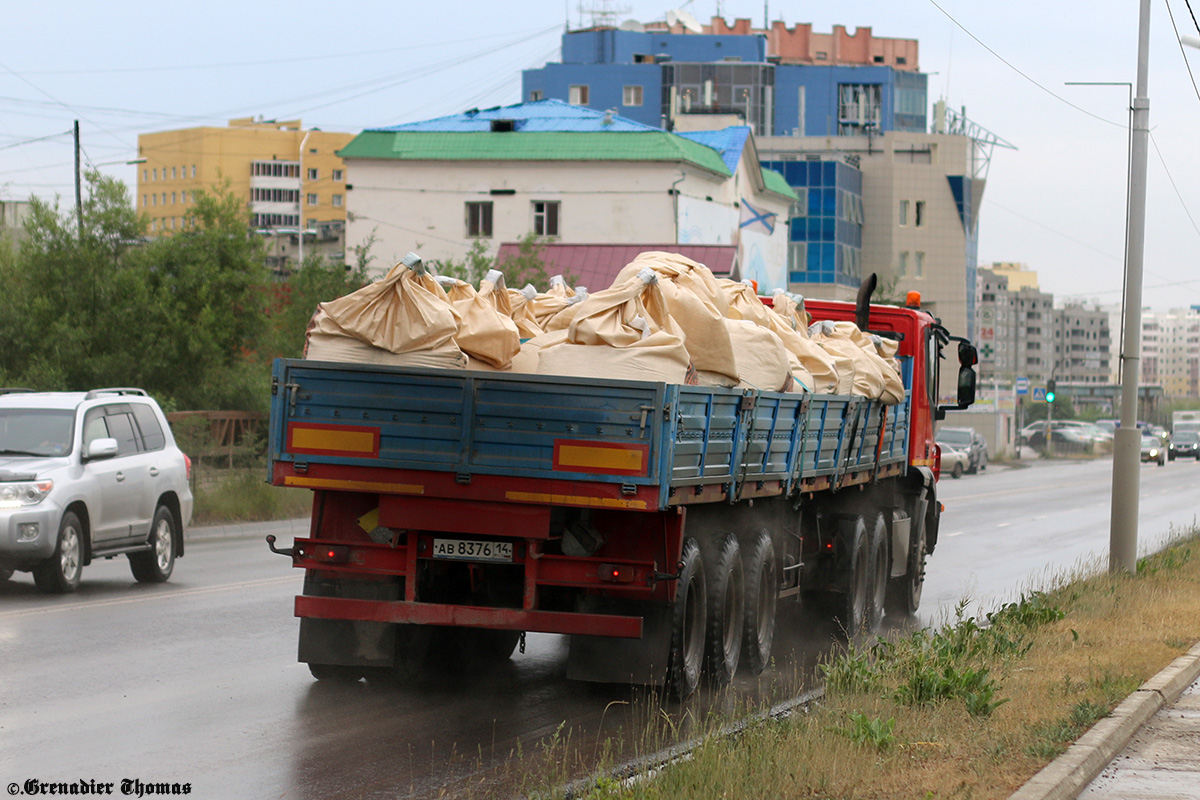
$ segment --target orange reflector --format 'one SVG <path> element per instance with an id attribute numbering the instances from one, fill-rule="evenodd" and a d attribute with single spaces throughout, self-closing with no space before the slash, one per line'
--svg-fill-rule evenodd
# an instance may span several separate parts
<path id="1" fill-rule="evenodd" d="M 378 457 L 380 444 L 380 431 L 379 427 L 302 423 L 290 423 L 287 432 L 287 448 L 289 452 L 306 454 L 373 458 Z"/>
<path id="2" fill-rule="evenodd" d="M 648 473 L 649 445 L 618 442 L 594 442 L 579 440 L 556 440 L 554 445 L 553 470 L 560 471 L 643 476 Z"/>

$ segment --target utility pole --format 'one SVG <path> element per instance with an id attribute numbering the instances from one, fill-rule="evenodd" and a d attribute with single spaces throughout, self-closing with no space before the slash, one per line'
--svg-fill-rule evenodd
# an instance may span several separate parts
<path id="1" fill-rule="evenodd" d="M 82 202 L 80 130 L 79 121 L 75 119 L 73 128 L 74 138 L 74 170 L 75 192 L 78 232 L 77 236 L 82 243 L 84 232 L 84 223 Z"/>
<path id="2" fill-rule="evenodd" d="M 1140 432 L 1137 427 L 1138 385 L 1140 376 L 1141 320 L 1149 117 L 1148 78 L 1150 0 L 1140 0 L 1136 94 L 1133 102 L 1130 164 L 1129 209 L 1125 281 L 1126 289 L 1123 313 L 1122 393 L 1120 427 L 1115 431 L 1110 526 L 1110 571 L 1136 574 L 1140 473 Z"/>

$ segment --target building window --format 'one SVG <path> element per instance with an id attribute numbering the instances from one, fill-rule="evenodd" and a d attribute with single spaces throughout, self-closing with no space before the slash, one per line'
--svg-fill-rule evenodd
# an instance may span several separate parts
<path id="1" fill-rule="evenodd" d="M 793 189 L 797 193 L 798 200 L 792 204 L 789 210 L 789 218 L 799 218 L 808 216 L 808 191 L 807 187 L 801 187 Z"/>
<path id="2" fill-rule="evenodd" d="M 143 207 L 147 207 L 149 204 L 149 197 L 147 194 L 143 194 Z"/>
<path id="3" fill-rule="evenodd" d="M 899 225 L 903 227 L 908 225 L 909 207 L 909 200 L 901 200 L 899 207 Z"/>
<path id="4" fill-rule="evenodd" d="M 474 238 L 488 238 L 492 237 L 493 202 L 487 201 L 485 202 L 469 202 L 465 203 L 466 217 L 466 236 Z"/>
<path id="5" fill-rule="evenodd" d="M 627 85 L 623 87 L 623 105 L 628 106 L 643 106 L 643 87 L 639 85 Z"/>
<path id="6" fill-rule="evenodd" d="M 158 171 L 155 167 L 152 171 L 152 180 L 157 181 L 158 179 Z"/>
<path id="7" fill-rule="evenodd" d="M 926 204 L 925 201 L 915 201 L 915 210 L 914 223 L 915 227 L 923 227 L 925 220 L 925 208 Z"/>
<path id="8" fill-rule="evenodd" d="M 924 276 L 924 269 L 925 253 L 919 251 L 914 253 L 914 277 L 921 280 Z"/>
<path id="9" fill-rule="evenodd" d="M 789 242 L 788 249 L 788 268 L 789 272 L 807 272 L 807 242 Z"/>
<path id="10" fill-rule="evenodd" d="M 534 234 L 541 236 L 559 236 L 560 202 L 556 201 L 534 201 L 533 205 L 534 217 Z"/>
<path id="11" fill-rule="evenodd" d="M 334 194 L 332 197 L 332 205 L 335 207 L 343 207 L 343 195 L 339 194 Z"/>
<path id="12" fill-rule="evenodd" d="M 162 196 L 162 204 L 165 205 L 167 204 L 167 193 L 163 191 Z M 164 171 L 164 176 L 165 174 L 165 169 Z"/>
<path id="13" fill-rule="evenodd" d="M 340 169 L 332 170 L 332 180 L 340 182 L 344 180 L 344 171 Z"/>
<path id="14" fill-rule="evenodd" d="M 529 95 L 529 102 L 536 102 L 542 100 L 544 96 L 542 90 L 530 90 Z"/>
<path id="15" fill-rule="evenodd" d="M 318 169 L 314 168 L 309 168 L 307 171 L 307 180 L 317 180 L 319 175 Z"/>
<path id="16" fill-rule="evenodd" d="M 307 193 L 307 204 L 311 206 L 318 205 L 318 195 L 315 193 Z"/>
<path id="17" fill-rule="evenodd" d="M 177 193 L 172 191 L 171 196 L 171 200 L 172 204 L 176 204 L 177 200 Z"/>
<path id="18" fill-rule="evenodd" d="M 173 167 L 171 169 L 171 176 L 173 180 L 177 178 L 177 174 L 176 169 L 177 168 Z"/>
<path id="19" fill-rule="evenodd" d="M 144 168 L 143 173 L 143 180 L 145 181 L 149 181 L 149 170 Z"/>
<path id="20" fill-rule="evenodd" d="M 196 165 L 193 164 L 191 167 L 191 177 L 194 178 L 196 177 Z"/>
<path id="21" fill-rule="evenodd" d="M 587 106 L 589 102 L 589 85 L 570 85 L 569 90 L 569 103 L 573 105 L 583 106 Z"/>
<path id="22" fill-rule="evenodd" d="M 903 250 L 899 255 L 897 271 L 897 276 L 902 278 L 907 277 L 908 269 L 909 252 Z"/>

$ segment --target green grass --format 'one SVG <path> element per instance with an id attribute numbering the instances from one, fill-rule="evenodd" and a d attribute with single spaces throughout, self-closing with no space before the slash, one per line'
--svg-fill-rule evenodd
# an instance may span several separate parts
<path id="1" fill-rule="evenodd" d="M 261 473 L 257 471 L 253 473 L 233 472 L 205 481 L 196 487 L 192 525 L 208 525 L 235 522 L 264 521 L 305 517 L 311 513 L 312 493 L 308 490 L 273 486 L 266 483 Z"/>

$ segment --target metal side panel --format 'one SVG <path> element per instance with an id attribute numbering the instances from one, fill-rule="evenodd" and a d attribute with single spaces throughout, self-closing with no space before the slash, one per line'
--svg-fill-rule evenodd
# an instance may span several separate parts
<path id="1" fill-rule="evenodd" d="M 802 394 L 762 393 L 757 396 L 754 408 L 745 414 L 744 448 L 742 453 L 739 478 L 744 480 L 785 479 L 789 476 L 792 464 L 791 459 L 797 434 L 804 428 L 801 413 L 804 398 Z"/>
<path id="2" fill-rule="evenodd" d="M 530 375 L 507 375 L 477 371 L 435 370 L 321 362 L 290 361 L 277 365 L 278 387 L 272 418 L 272 441 L 279 440 L 278 460 L 374 467 L 643 484 L 659 481 L 658 444 L 662 439 L 666 384 Z"/>
<path id="3" fill-rule="evenodd" d="M 738 417 L 738 404 L 742 395 L 738 390 L 707 387 L 682 386 L 678 388 L 678 398 L 675 418 L 671 470 L 671 484 L 678 485 L 728 482 L 732 476 L 731 471 Z"/>

